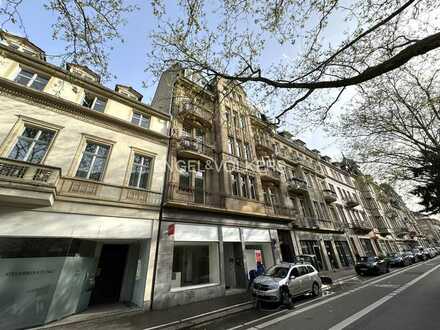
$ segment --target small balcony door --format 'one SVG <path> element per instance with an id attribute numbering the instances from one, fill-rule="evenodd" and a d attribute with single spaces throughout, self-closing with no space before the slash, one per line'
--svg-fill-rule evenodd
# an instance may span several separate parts
<path id="1" fill-rule="evenodd" d="M 205 183 L 204 172 L 200 171 L 196 171 L 195 173 L 194 190 L 194 202 L 199 203 L 204 203 L 205 201 Z"/>

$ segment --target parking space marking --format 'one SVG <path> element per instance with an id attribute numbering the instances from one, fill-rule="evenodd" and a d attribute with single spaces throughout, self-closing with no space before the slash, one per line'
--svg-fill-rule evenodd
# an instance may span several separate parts
<path id="1" fill-rule="evenodd" d="M 402 286 L 383 297 L 372 304 L 368 306 L 335 325 L 328 330 L 341 330 L 345 328 L 358 320 L 383 304 L 394 297 L 403 292 L 439 268 L 440 268 L 440 265 L 438 265 L 433 268 L 429 270 Z"/>
<path id="2" fill-rule="evenodd" d="M 294 316 L 302 313 L 330 302 L 361 290 L 367 287 L 383 281 L 398 275 L 414 268 L 427 264 L 426 262 L 422 262 L 400 270 L 395 271 L 390 274 L 385 276 L 378 279 L 373 279 L 365 281 L 363 285 L 345 292 L 329 298 L 325 297 L 320 297 L 324 299 L 323 300 L 296 311 L 291 312 L 261 324 L 259 324 L 247 329 L 262 329 Z M 235 329 L 255 323 L 260 322 L 263 318 L 260 318 L 253 321 L 242 324 L 229 330 Z M 267 315 L 264 319 L 274 316 L 272 315 Z"/>

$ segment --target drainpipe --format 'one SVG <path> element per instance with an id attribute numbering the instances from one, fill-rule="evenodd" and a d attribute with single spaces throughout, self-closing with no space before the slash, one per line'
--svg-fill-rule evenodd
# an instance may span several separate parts
<path id="1" fill-rule="evenodd" d="M 161 202 L 160 209 L 158 230 L 156 240 L 156 247 L 154 264 L 153 271 L 152 287 L 151 291 L 151 295 L 150 302 L 151 300 L 150 308 L 152 311 L 154 303 L 154 297 L 156 277 L 158 260 L 160 235 L 162 228 L 163 212 L 165 201 L 165 196 L 167 192 L 167 186 L 169 175 L 169 169 L 168 164 L 170 164 L 171 152 L 171 145 L 172 123 L 173 116 L 172 111 L 172 106 L 174 102 L 174 94 L 175 86 L 177 79 L 177 73 L 171 87 L 171 94 L 169 108 L 170 119 L 170 123 L 168 143 L 167 158 L 166 169 L 164 178 Z"/>

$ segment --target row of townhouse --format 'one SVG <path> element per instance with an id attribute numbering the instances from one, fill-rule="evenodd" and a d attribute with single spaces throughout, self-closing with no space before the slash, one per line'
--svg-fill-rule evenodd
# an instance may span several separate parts
<path id="1" fill-rule="evenodd" d="M 282 261 L 293 261 L 296 255 L 315 255 L 320 271 L 335 271 L 351 267 L 358 256 L 385 254 L 426 244 L 413 215 L 390 186 L 378 185 L 348 160 L 338 163 L 312 149 L 286 132 L 277 132 L 276 127 L 248 101 L 243 89 L 221 80 L 207 86 L 194 74 L 175 66 L 162 74 L 151 105 L 142 104 L 142 95 L 129 86 L 117 84 L 114 91 L 103 86 L 98 75 L 82 65 L 68 64 L 65 69 L 46 63 L 44 51 L 26 39 L 1 32 L 0 53 L 0 328 L 23 327 L 46 323 L 97 305 L 116 303 L 126 303 L 145 309 L 161 309 L 247 290 L 249 272 L 259 260 L 267 267 Z"/>

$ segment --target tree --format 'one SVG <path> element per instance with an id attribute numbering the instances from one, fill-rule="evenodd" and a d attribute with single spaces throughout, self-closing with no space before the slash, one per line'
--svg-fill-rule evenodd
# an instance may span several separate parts
<path id="1" fill-rule="evenodd" d="M 261 103 L 270 99 L 280 100 L 284 110 L 276 112 L 276 118 L 280 121 L 289 110 L 296 109 L 303 111 L 313 109 L 324 116 L 337 102 L 347 87 L 362 84 L 405 65 L 412 59 L 440 47 L 440 24 L 434 23 L 440 4 L 437 0 L 356 0 L 349 1 L 335 0 L 223 0 L 214 1 L 192 0 L 179 0 L 177 7 L 166 5 L 164 1 L 156 0 L 153 3 L 155 11 L 161 22 L 153 35 L 154 47 L 151 52 L 149 68 L 159 74 L 165 67 L 177 62 L 210 78 L 223 78 L 235 84 L 251 84 Z"/>
<path id="2" fill-rule="evenodd" d="M 340 121 L 334 126 L 334 132 L 348 140 L 348 146 L 355 158 L 377 176 L 388 181 L 405 183 L 412 187 L 416 186 L 412 193 L 422 198 L 422 204 L 427 212 L 440 212 L 439 202 L 440 176 L 440 69 L 438 61 L 425 59 L 420 63 L 411 65 L 383 75 L 373 81 L 358 86 L 359 94 L 353 101 L 349 110 L 340 116 Z"/>
<path id="3" fill-rule="evenodd" d="M 63 62 L 70 61 L 76 63 L 88 65 L 97 71 L 105 78 L 109 77 L 108 61 L 110 48 L 109 43 L 114 40 L 124 41 L 123 40 L 118 30 L 126 23 L 125 15 L 137 9 L 137 6 L 125 5 L 123 0 L 45 0 L 43 6 L 54 14 L 56 18 L 52 33 L 53 39 L 60 39 L 65 41 L 65 53 L 59 55 Z M 0 3 L 0 27 L 2 28 L 9 23 L 16 24 L 26 35 L 26 22 L 24 22 L 21 13 L 21 8 L 25 5 L 25 1 L 21 0 L 2 0 Z"/>

